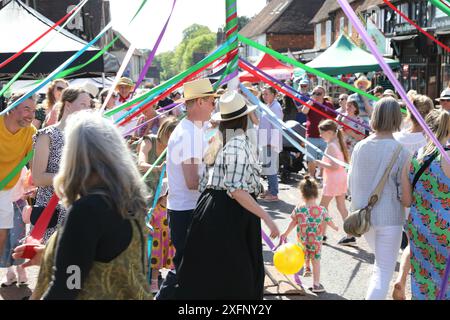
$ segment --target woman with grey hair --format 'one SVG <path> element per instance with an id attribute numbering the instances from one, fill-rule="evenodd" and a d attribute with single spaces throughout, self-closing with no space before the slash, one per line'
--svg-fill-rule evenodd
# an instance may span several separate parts
<path id="1" fill-rule="evenodd" d="M 371 195 L 384 174 L 393 155 L 398 147 L 402 148 L 399 156 L 395 162 L 380 197 L 372 210 L 370 230 L 365 234 L 365 238 L 375 255 L 375 259 L 373 272 L 366 297 L 367 300 L 374 300 L 385 299 L 393 275 L 402 237 L 402 227 L 405 221 L 405 213 L 404 206 L 401 201 L 401 176 L 404 163 L 408 160 L 409 154 L 394 138 L 393 133 L 399 131 L 402 119 L 399 103 L 394 99 L 390 97 L 379 100 L 375 106 L 370 124 L 375 133 L 369 137 L 357 143 L 352 154 L 349 175 L 349 188 L 352 198 L 351 211 L 361 209 L 367 206 Z"/>
<path id="2" fill-rule="evenodd" d="M 34 262 L 42 258 L 38 282 L 32 298 L 55 299 L 61 300 L 84 299 L 108 300 L 117 299 L 148 299 L 152 297 L 146 281 L 146 240 L 143 233 L 147 202 L 145 187 L 134 160 L 118 130 L 109 120 L 102 118 L 99 114 L 90 112 L 80 112 L 69 118 L 66 129 L 65 142 L 60 169 L 54 180 L 55 191 L 66 207 L 70 207 L 65 225 L 50 238 L 43 254 L 41 247 L 34 251 L 41 252 L 34 258 Z M 16 256 L 24 249 L 17 247 Z"/>

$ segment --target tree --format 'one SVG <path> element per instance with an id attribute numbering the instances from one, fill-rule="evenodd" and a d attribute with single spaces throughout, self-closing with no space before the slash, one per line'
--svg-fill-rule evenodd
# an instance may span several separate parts
<path id="1" fill-rule="evenodd" d="M 238 19 L 238 31 L 239 31 L 245 27 L 250 21 L 251 19 L 246 16 L 239 16 Z"/>

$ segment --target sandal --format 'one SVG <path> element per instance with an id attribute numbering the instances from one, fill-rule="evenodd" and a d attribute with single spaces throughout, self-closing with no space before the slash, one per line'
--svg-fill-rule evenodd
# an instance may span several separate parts
<path id="1" fill-rule="evenodd" d="M 303 273 L 303 277 L 310 277 L 312 274 L 311 269 L 310 267 L 306 267 Z"/>

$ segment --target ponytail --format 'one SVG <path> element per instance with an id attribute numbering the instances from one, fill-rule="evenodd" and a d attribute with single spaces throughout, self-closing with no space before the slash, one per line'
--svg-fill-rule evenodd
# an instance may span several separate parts
<path id="1" fill-rule="evenodd" d="M 347 147 L 344 140 L 344 136 L 341 129 L 338 129 L 337 131 L 337 135 L 339 143 L 341 150 L 342 154 L 343 152 L 344 159 L 346 163 L 349 163 L 349 156 Z"/>
<path id="2" fill-rule="evenodd" d="M 349 164 L 349 156 L 347 148 L 344 140 L 344 136 L 342 132 L 343 131 L 339 129 L 337 123 L 329 119 L 320 122 L 319 126 L 319 130 L 324 131 L 331 131 L 336 132 L 339 143 L 341 151 L 344 157 L 345 162 Z"/>

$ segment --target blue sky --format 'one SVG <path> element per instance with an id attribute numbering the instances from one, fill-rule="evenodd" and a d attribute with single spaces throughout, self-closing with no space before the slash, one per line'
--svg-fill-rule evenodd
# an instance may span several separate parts
<path id="1" fill-rule="evenodd" d="M 152 48 L 169 14 L 173 1 L 171 0 L 149 0 L 139 15 L 131 25 L 128 24 L 140 4 L 142 0 L 110 0 L 111 12 L 113 23 L 113 28 L 119 31 L 139 48 Z M 173 50 L 182 40 L 182 31 L 194 23 L 196 23 L 208 26 L 212 31 L 216 32 L 218 28 L 225 24 L 225 0 L 177 0 L 173 14 L 165 35 L 159 47 L 158 52 Z M 263 9 L 267 0 L 238 0 L 238 15 L 252 17 Z"/>

